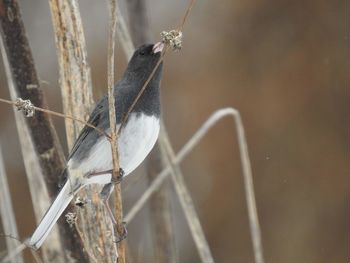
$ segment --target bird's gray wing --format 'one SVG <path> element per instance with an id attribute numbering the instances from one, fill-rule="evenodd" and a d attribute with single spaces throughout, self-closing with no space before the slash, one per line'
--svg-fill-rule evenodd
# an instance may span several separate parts
<path id="1" fill-rule="evenodd" d="M 70 154 L 69 159 L 73 158 L 79 161 L 83 159 L 88 156 L 89 150 L 93 147 L 96 142 L 102 135 L 95 129 L 88 126 L 85 126 L 82 130 L 72 149 Z M 133 94 L 133 89 L 131 89 L 126 82 L 120 81 L 114 88 L 115 95 L 117 95 L 115 104 L 116 110 L 116 120 L 117 124 L 121 123 L 123 117 L 127 111 L 131 104 L 134 98 L 138 94 Z M 109 128 L 109 117 L 108 98 L 106 94 L 99 102 L 91 114 L 88 122 L 96 127 L 105 131 Z"/>
<path id="2" fill-rule="evenodd" d="M 88 151 L 98 139 L 102 135 L 95 129 L 89 126 L 85 126 L 80 133 L 78 137 L 73 146 L 68 159 L 73 157 L 77 159 L 84 159 Z M 109 120 L 108 115 L 108 101 L 105 95 L 99 102 L 91 114 L 89 118 L 88 123 L 94 126 L 103 130 L 107 130 L 109 123 L 108 125 Z"/>

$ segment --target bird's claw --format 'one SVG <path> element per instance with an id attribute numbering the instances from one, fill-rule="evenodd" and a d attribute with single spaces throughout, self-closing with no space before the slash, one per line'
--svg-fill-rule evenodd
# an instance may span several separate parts
<path id="1" fill-rule="evenodd" d="M 121 183 L 121 182 L 124 178 L 125 173 L 123 169 L 121 168 L 119 168 L 118 174 L 119 175 L 115 178 L 112 177 L 112 181 L 114 184 L 118 184 Z"/>

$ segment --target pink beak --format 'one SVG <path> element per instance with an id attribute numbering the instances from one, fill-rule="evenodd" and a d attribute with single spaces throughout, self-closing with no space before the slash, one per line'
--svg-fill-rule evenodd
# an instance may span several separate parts
<path id="1" fill-rule="evenodd" d="M 152 50 L 154 54 L 159 53 L 157 52 L 162 52 L 163 48 L 164 48 L 164 44 L 161 42 L 159 42 L 155 44 L 154 45 Z"/>

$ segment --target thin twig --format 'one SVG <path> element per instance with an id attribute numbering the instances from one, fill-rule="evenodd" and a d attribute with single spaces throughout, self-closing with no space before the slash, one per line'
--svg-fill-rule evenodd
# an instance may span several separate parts
<path id="1" fill-rule="evenodd" d="M 194 204 L 185 183 L 183 175 L 181 171 L 178 167 L 174 165 L 175 154 L 170 143 L 167 133 L 162 129 L 163 134 L 160 138 L 161 142 L 162 140 L 161 147 L 164 149 L 166 158 L 167 164 L 171 166 L 172 180 L 178 197 L 182 208 L 184 212 L 187 223 L 191 231 L 197 250 L 202 262 L 211 263 L 215 262 L 211 253 L 211 252 L 198 216 L 195 209 Z"/>
<path id="2" fill-rule="evenodd" d="M 2 154 L 1 143 L 0 145 L 0 210 L 1 220 L 3 225 L 3 229 L 7 232 L 14 236 L 18 236 L 18 232 L 15 217 L 14 210 L 12 204 L 10 192 L 4 163 Z M 17 245 L 12 238 L 7 238 L 6 241 L 7 247 L 7 251 L 11 251 L 16 248 Z M 23 258 L 21 252 L 12 259 L 12 263 L 24 263 Z"/>
<path id="3" fill-rule="evenodd" d="M 128 31 L 126 23 L 124 18 L 122 14 L 118 5 L 116 5 L 116 12 L 117 26 L 118 28 L 117 33 L 119 40 L 126 55 L 128 60 L 130 59 L 134 51 L 134 45 L 132 41 L 132 39 Z"/>
<path id="4" fill-rule="evenodd" d="M 83 124 L 89 127 L 94 129 L 102 135 L 106 136 L 110 141 L 111 138 L 106 132 L 87 122 L 80 119 L 76 118 L 75 117 L 60 113 L 50 110 L 34 106 L 35 111 L 38 111 L 46 113 L 50 115 L 61 117 L 66 119 L 70 119 Z M 0 98 L 0 102 L 6 103 L 11 105 L 16 106 L 16 102 Z"/>
<path id="5" fill-rule="evenodd" d="M 251 168 L 246 139 L 243 126 L 239 112 L 233 108 L 224 108 L 226 109 L 221 109 L 213 113 L 208 119 L 197 131 L 185 145 L 180 150 L 173 160 L 173 164 L 178 164 L 188 155 L 207 133 L 218 121 L 227 116 L 232 116 L 235 123 L 242 165 L 246 197 L 250 227 L 250 231 L 254 250 L 255 263 L 264 263 L 263 252 L 263 248 L 261 238 L 261 232 L 258 219 L 253 182 Z M 171 173 L 171 166 L 167 166 L 158 176 L 144 193 L 140 199 L 139 199 L 125 216 L 125 221 L 129 223 L 141 209 L 151 196 L 161 185 L 164 180 Z"/>
<path id="6" fill-rule="evenodd" d="M 193 208 L 192 201 L 188 193 L 187 193 L 185 185 L 182 179 L 181 170 L 177 165 L 176 167 L 172 166 L 172 172 L 177 179 L 175 180 L 176 188 L 178 191 L 179 198 L 185 212 L 186 217 L 190 226 L 191 232 L 193 236 L 200 255 L 203 262 L 213 262 L 213 261 L 208 244 L 206 240 L 198 218 Z M 147 86 L 149 82 L 153 76 L 157 68 L 161 62 L 169 46 L 167 45 L 165 50 L 162 55 L 161 59 L 151 73 L 146 82 L 128 110 L 127 114 L 124 117 L 122 124 L 119 129 L 120 130 L 127 119 L 129 114 Z M 160 138 L 160 144 L 162 148 L 166 148 L 168 153 L 168 159 L 170 159 L 169 155 L 173 150 L 169 140 L 165 133 L 161 131 Z M 181 23 L 179 31 L 182 30 L 184 25 L 193 6 L 195 2 L 192 0 L 187 8 L 186 13 Z M 182 189 L 182 193 L 187 194 L 185 198 L 179 194 L 180 190 L 178 189 Z M 178 33 L 181 34 L 181 32 Z"/>
<path id="7" fill-rule="evenodd" d="M 176 156 L 173 162 L 176 165 L 180 164 L 182 160 L 186 157 L 201 140 L 203 137 L 213 125 L 228 114 L 223 115 L 219 113 L 224 110 L 218 110 L 209 117 L 207 121 L 203 124 L 191 138 L 181 149 Z M 170 174 L 171 170 L 171 166 L 169 164 L 157 177 L 143 194 L 140 198 L 129 211 L 126 215 L 124 219 L 129 224 L 131 221 L 141 209 L 148 200 L 151 195 L 160 187 L 165 178 Z"/>
<path id="8" fill-rule="evenodd" d="M 158 190 L 152 197 L 150 201 L 152 235 L 154 251 L 154 256 L 153 263 L 159 263 L 165 262 L 174 263 L 178 262 L 175 238 L 175 232 L 172 215 L 170 183 Z M 127 0 L 126 3 L 129 16 L 129 26 L 131 35 L 135 46 L 139 46 L 145 43 L 150 43 L 150 30 L 147 15 L 146 0 Z M 146 167 L 148 183 L 152 182 L 163 168 L 165 164 L 164 155 L 158 142 L 154 147 L 144 163 Z"/>
<path id="9" fill-rule="evenodd" d="M 116 182 L 118 181 L 120 167 L 119 167 L 118 144 L 118 136 L 116 122 L 116 118 L 115 97 L 118 94 L 114 94 L 114 66 L 115 44 L 116 25 L 117 17 L 116 18 L 117 5 L 116 0 L 109 0 L 109 11 L 110 9 L 109 18 L 109 28 L 108 51 L 108 90 L 109 112 L 109 119 L 111 134 L 111 143 L 113 166 L 113 181 Z M 120 237 L 123 235 L 123 227 L 122 220 L 123 216 L 122 205 L 122 200 L 120 184 L 116 184 L 115 187 L 115 205 L 116 211 L 117 231 Z M 125 263 L 125 242 L 120 242 L 117 244 L 118 256 L 118 263 Z"/>
<path id="10" fill-rule="evenodd" d="M 133 102 L 128 109 L 127 113 L 124 116 L 120 126 L 119 125 L 118 134 L 120 134 L 122 128 L 125 124 L 131 112 L 147 87 L 147 86 L 151 80 L 159 66 L 163 60 L 168 48 L 166 47 L 162 53 L 160 58 L 152 71 L 150 75 L 146 81 L 137 95 Z"/>
<path id="11" fill-rule="evenodd" d="M 115 40 L 116 24 L 116 0 L 110 0 L 109 3 L 110 9 L 109 7 L 110 12 L 109 17 L 110 15 L 109 35 L 108 46 L 108 91 L 109 113 L 109 120 L 111 132 L 111 139 L 110 141 L 112 150 L 113 166 L 113 178 L 117 181 L 116 177 L 119 170 L 119 161 L 117 147 L 117 136 L 118 136 L 116 128 L 116 119 L 115 98 L 114 89 L 113 90 L 114 84 L 114 63 L 115 47 L 115 43 L 114 38 Z"/>
<path id="12" fill-rule="evenodd" d="M 196 1 L 197 0 L 191 0 L 187 8 L 184 16 L 178 28 L 178 31 L 183 31 L 184 26 L 186 21 L 187 21 L 189 15 Z"/>
<path id="13" fill-rule="evenodd" d="M 165 184 L 154 193 L 151 198 L 149 203 L 150 211 L 150 221 L 152 229 L 153 245 L 154 249 L 154 263 L 164 263 L 162 262 L 174 263 L 179 262 L 177 252 L 175 238 L 175 228 L 171 201 L 172 197 L 171 184 L 169 183 Z M 158 139 L 158 143 L 156 144 L 146 160 L 145 164 L 147 171 L 148 184 L 149 186 L 167 164 L 165 153 L 161 146 L 161 143 Z"/>
<path id="14" fill-rule="evenodd" d="M 155 66 L 151 73 L 139 92 L 137 96 L 134 100 L 132 104 L 129 108 L 123 119 L 119 128 L 118 133 L 119 134 L 122 128 L 125 124 L 127 120 L 130 113 L 141 96 L 146 88 L 148 84 L 151 80 L 160 64 L 163 60 L 166 53 L 169 47 L 167 45 L 166 47 L 163 51 L 161 57 L 158 62 Z M 131 38 L 130 35 L 125 26 L 121 26 L 122 31 L 121 32 L 121 36 L 128 36 L 123 39 L 128 39 L 128 43 L 123 44 L 126 54 L 131 54 L 130 50 L 133 46 L 129 44 Z M 191 1 L 186 10 L 185 14 L 179 27 L 178 31 L 182 31 L 190 13 L 196 1 L 197 0 L 191 0 Z M 124 19 L 120 18 L 121 24 L 125 24 Z M 120 17 L 122 17 L 121 15 L 120 13 Z"/>
<path id="15" fill-rule="evenodd" d="M 129 0 L 125 1 L 128 13 L 128 22 L 130 35 L 134 46 L 139 46 L 145 43 L 151 43 L 151 33 L 148 19 L 147 10 L 148 12 L 147 4 L 147 0 Z"/>

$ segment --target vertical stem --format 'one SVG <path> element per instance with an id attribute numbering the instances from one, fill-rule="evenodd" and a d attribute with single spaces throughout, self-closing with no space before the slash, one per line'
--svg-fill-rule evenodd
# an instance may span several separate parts
<path id="1" fill-rule="evenodd" d="M 251 165 L 248 150 L 247 142 L 245 136 L 244 127 L 240 115 L 238 111 L 233 111 L 234 120 L 236 125 L 236 127 L 242 166 L 244 183 L 246 200 L 247 204 L 249 221 L 250 227 L 250 232 L 252 240 L 254 253 L 255 263 L 264 263 L 263 249 L 262 242 L 260 226 L 258 218 L 258 215 L 254 190 L 253 179 Z"/>
<path id="2" fill-rule="evenodd" d="M 108 91 L 109 113 L 109 118 L 111 133 L 111 140 L 110 138 L 112 152 L 113 162 L 113 175 L 114 179 L 117 179 L 119 168 L 118 156 L 117 145 L 117 136 L 116 117 L 115 98 L 116 92 L 114 92 L 114 61 L 115 47 L 115 43 L 114 38 L 115 40 L 116 22 L 116 0 L 110 0 L 110 22 L 109 29 L 108 52 Z"/>
<path id="3" fill-rule="evenodd" d="M 175 154 L 167 134 L 163 128 L 163 132 L 160 137 L 161 143 L 167 158 L 167 163 L 172 167 L 171 173 L 171 177 L 175 187 L 176 192 L 183 210 L 192 235 L 194 239 L 196 247 L 202 262 L 209 263 L 213 263 L 214 261 L 210 250 L 209 245 L 205 237 L 204 232 L 195 209 L 192 199 L 187 188 L 184 180 L 183 175 L 178 165 L 175 164 Z"/>
<path id="4" fill-rule="evenodd" d="M 49 0 L 56 43 L 60 74 L 60 83 L 62 94 L 64 113 L 80 119 L 87 119 L 93 104 L 90 69 L 87 58 L 85 39 L 78 4 L 76 0 Z M 84 244 L 84 248 L 100 262 L 114 262 L 116 259 L 116 247 L 109 233 L 114 230 L 102 203 L 98 197 L 100 190 L 100 186 L 94 185 L 90 185 L 81 190 L 79 194 L 84 196 L 87 200 L 91 200 L 91 204 L 84 209 L 77 209 L 78 218 L 77 223 L 81 233 L 81 237 Z M 65 118 L 68 147 L 70 150 L 73 145 L 83 126 L 81 123 L 75 122 Z"/>
<path id="5" fill-rule="evenodd" d="M 18 233 L 15 216 L 12 204 L 7 177 L 2 154 L 1 143 L 0 145 L 0 211 L 1 219 L 5 233 L 6 234 L 10 234 L 15 237 L 18 237 Z M 15 240 L 10 238 L 6 238 L 7 251 L 11 251 L 15 250 L 19 242 Z M 11 263 L 24 263 L 23 258 L 21 252 L 12 258 Z"/>
<path id="6" fill-rule="evenodd" d="M 175 240 L 173 223 L 171 217 L 171 209 L 169 195 L 170 184 L 166 184 L 156 192 L 155 192 L 150 201 L 151 215 L 151 221 L 153 228 L 152 235 L 154 240 L 155 262 L 168 262 L 170 263 L 177 262 Z M 147 17 L 146 2 L 145 0 L 128 0 L 126 1 L 129 17 L 129 26 L 134 45 L 137 46 L 150 42 L 150 31 Z M 158 142 L 146 160 L 147 173 L 150 183 L 154 180 L 158 174 L 164 167 L 164 157 Z"/>
<path id="7" fill-rule="evenodd" d="M 148 20 L 147 18 L 147 14 L 146 1 L 144 0 L 126 0 L 129 18 L 129 22 L 130 34 L 134 44 L 136 47 L 143 44 L 147 43 L 151 41 L 151 39 Z"/>
<path id="8" fill-rule="evenodd" d="M 17 1 L 0 1 L 0 18 L 2 38 L 2 53 L 8 78 L 9 86 L 13 91 L 11 96 L 18 96 L 24 99 L 30 99 L 34 105 L 42 108 L 46 108 L 46 102 L 41 90 L 29 44 L 27 38 L 19 7 Z M 45 201 L 56 195 L 58 191 L 57 183 L 60 174 L 63 170 L 65 165 L 62 151 L 55 131 L 49 116 L 41 112 L 37 112 L 34 116 L 21 122 L 23 126 L 16 125 L 20 132 L 24 126 L 29 132 L 25 134 L 27 141 L 30 141 L 35 151 L 35 159 L 40 168 L 36 165 L 39 174 L 27 169 L 27 164 L 26 167 L 28 176 L 37 177 L 41 173 L 44 178 L 44 183 L 40 177 L 34 179 L 42 182 L 41 192 L 37 190 L 37 185 L 31 184 L 31 191 L 34 201 L 38 191 L 46 197 L 41 196 L 39 200 Z M 51 252 L 47 251 L 44 256 L 52 262 L 60 262 L 64 261 L 65 254 L 78 261 L 86 259 L 80 242 L 76 240 L 76 232 L 72 231 L 67 224 L 60 225 L 61 235 L 61 243 L 67 253 L 63 254 L 58 242 L 47 243 L 46 246 L 52 248 Z M 43 213 L 36 213 L 37 219 L 40 220 Z M 25 163 L 28 156 L 24 155 Z M 23 149 L 21 153 L 25 153 Z"/>
<path id="9" fill-rule="evenodd" d="M 115 96 L 119 95 L 114 93 L 114 65 L 115 43 L 116 22 L 117 20 L 116 13 L 117 9 L 117 5 L 116 0 L 110 0 L 109 5 L 110 9 L 110 17 L 108 49 L 108 90 L 109 112 L 109 117 L 111 133 L 111 143 L 113 166 L 113 179 L 115 182 L 118 181 L 119 171 L 119 161 L 117 139 L 117 133 L 115 105 Z M 123 223 L 122 225 L 123 216 L 121 190 L 120 184 L 116 184 L 115 189 L 115 201 L 117 228 L 117 232 L 119 233 L 119 237 L 123 235 Z M 118 255 L 118 263 L 125 263 L 125 243 L 120 241 L 117 245 Z"/>
<path id="10" fill-rule="evenodd" d="M 168 180 L 164 185 L 155 192 L 150 199 L 151 214 L 151 218 L 150 220 L 153 226 L 153 230 L 152 235 L 154 240 L 155 262 L 159 263 L 166 262 L 173 263 L 178 261 L 176 253 L 175 237 L 174 232 L 175 232 L 171 213 L 170 192 L 170 183 Z M 146 163 L 148 176 L 151 182 L 157 178 L 158 174 L 162 171 L 165 166 L 164 158 L 159 144 L 158 142 L 150 155 Z"/>
<path id="11" fill-rule="evenodd" d="M 64 114 L 72 116 L 84 120 L 88 119 L 90 111 L 94 103 L 93 100 L 91 79 L 90 68 L 87 59 L 85 39 L 83 31 L 81 19 L 77 1 L 75 0 L 50 0 L 49 2 L 55 36 L 60 77 L 60 83 L 62 95 Z M 66 132 L 67 136 L 68 147 L 70 150 L 84 125 L 69 119 L 65 119 Z"/>

